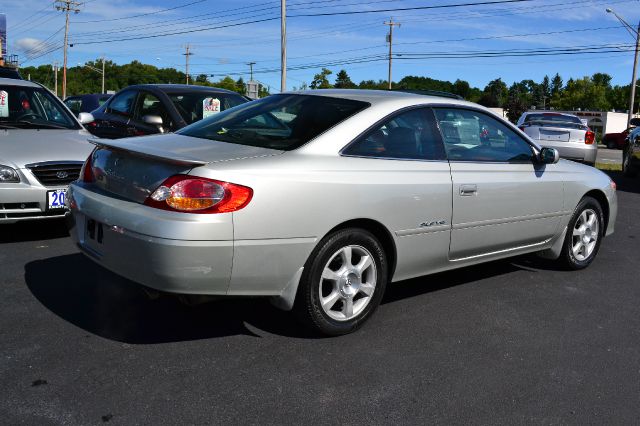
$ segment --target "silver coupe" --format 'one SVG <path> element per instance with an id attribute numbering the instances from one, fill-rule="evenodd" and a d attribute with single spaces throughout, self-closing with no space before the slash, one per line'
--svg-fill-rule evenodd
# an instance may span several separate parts
<path id="1" fill-rule="evenodd" d="M 581 164 L 559 159 L 556 149 L 539 147 L 516 127 L 476 104 L 449 98 L 379 91 L 317 90 L 276 95 L 232 108 L 189 126 L 173 134 L 99 142 L 85 164 L 79 181 L 70 185 L 69 196 L 71 234 L 86 255 L 104 267 L 153 289 L 182 294 L 269 296 L 280 309 L 294 310 L 302 321 L 323 334 L 345 334 L 358 328 L 377 309 L 387 283 L 535 251 L 572 269 L 586 268 L 594 259 L 604 236 L 613 233 L 617 210 L 615 185 L 605 173 Z"/>

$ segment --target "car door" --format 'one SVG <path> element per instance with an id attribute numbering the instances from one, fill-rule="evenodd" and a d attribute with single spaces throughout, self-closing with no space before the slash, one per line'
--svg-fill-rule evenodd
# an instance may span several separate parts
<path id="1" fill-rule="evenodd" d="M 132 119 L 129 123 L 129 132 L 131 135 L 138 136 L 159 133 L 161 128 L 163 132 L 174 131 L 174 123 L 169 112 L 157 95 L 145 90 L 141 90 L 138 95 L 134 113 Z M 156 116 L 162 118 L 162 125 L 149 124 L 145 122 L 145 116 Z"/>
<path id="2" fill-rule="evenodd" d="M 370 215 L 381 221 L 394 234 L 397 252 L 397 263 L 394 281 L 418 276 L 447 265 L 452 213 L 452 186 L 450 170 L 432 110 L 423 106 L 400 111 L 381 121 L 342 151 L 342 155 L 354 157 L 351 161 L 353 178 L 362 182 L 362 191 L 369 192 L 357 196 L 370 201 Z"/>
<path id="3" fill-rule="evenodd" d="M 562 175 L 557 164 L 543 165 L 534 160 L 534 151 L 531 145 L 510 126 L 496 117 L 476 109 L 456 107 L 439 107 L 434 109 L 450 165 L 453 184 L 453 213 L 450 252 L 450 259 L 454 261 L 469 260 L 493 255 L 498 256 L 519 249 L 535 248 L 547 242 L 557 231 L 563 208 L 563 186 Z"/>
<path id="4" fill-rule="evenodd" d="M 129 123 L 132 117 L 134 110 L 137 94 L 136 90 L 126 90 L 117 94 L 110 100 L 105 109 L 103 114 L 99 114 L 96 118 L 96 125 L 92 129 L 92 133 L 100 137 L 112 139 L 127 137 L 132 135 L 130 129 Z"/>

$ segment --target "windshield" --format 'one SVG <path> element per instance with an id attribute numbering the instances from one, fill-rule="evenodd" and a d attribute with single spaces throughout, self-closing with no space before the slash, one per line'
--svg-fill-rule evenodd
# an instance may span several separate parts
<path id="1" fill-rule="evenodd" d="M 33 129 L 37 128 L 60 129 L 76 129 L 81 128 L 63 106 L 60 101 L 47 91 L 38 87 L 31 87 L 4 85 L 0 85 L 0 128 L 26 128 Z"/>
<path id="2" fill-rule="evenodd" d="M 246 102 L 248 101 L 238 95 L 233 95 L 221 93 L 202 92 L 198 93 L 184 93 L 186 94 L 170 93 L 167 94 L 178 111 L 187 124 L 191 124 L 198 121 Z"/>
<path id="3" fill-rule="evenodd" d="M 198 122 L 181 130 L 177 133 L 190 136 L 244 145 L 248 145 L 281 150 L 292 150 L 297 148 L 344 120 L 370 105 L 364 102 L 338 98 L 310 95 L 290 95 L 275 95 L 245 104 Z"/>

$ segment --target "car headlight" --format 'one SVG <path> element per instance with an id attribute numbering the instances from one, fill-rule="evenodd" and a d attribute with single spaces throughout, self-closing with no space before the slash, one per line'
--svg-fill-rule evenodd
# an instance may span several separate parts
<path id="1" fill-rule="evenodd" d="M 4 165 L 0 165 L 0 183 L 15 183 L 20 182 L 20 178 L 16 170 L 10 167 Z"/>

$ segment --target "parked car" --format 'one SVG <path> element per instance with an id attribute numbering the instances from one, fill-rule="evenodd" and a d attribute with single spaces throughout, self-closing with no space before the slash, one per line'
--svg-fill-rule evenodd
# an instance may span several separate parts
<path id="1" fill-rule="evenodd" d="M 631 127 L 621 132 L 613 133 L 608 133 L 603 136 L 602 143 L 607 146 L 608 149 L 623 149 L 626 139 L 630 132 L 635 127 Z"/>
<path id="2" fill-rule="evenodd" d="M 66 210 L 64 200 L 68 184 L 78 178 L 82 164 L 93 148 L 87 140 L 91 135 L 82 127 L 81 122 L 72 115 L 58 98 L 41 85 L 22 80 L 0 78 L 0 223 L 11 223 L 28 219 L 39 219 L 63 216 Z M 86 120 L 87 116 L 81 116 L 81 120 Z"/>
<path id="3" fill-rule="evenodd" d="M 577 116 L 563 113 L 541 112 L 529 112 L 523 113 L 516 125 L 533 140 L 540 145 L 557 149 L 562 158 L 580 161 L 590 165 L 594 165 L 597 157 L 597 145 L 595 141 L 595 133 L 588 128 Z"/>
<path id="4" fill-rule="evenodd" d="M 630 132 L 625 141 L 625 144 L 623 148 L 623 154 L 622 169 L 624 175 L 630 177 L 635 177 L 640 169 L 640 127 L 636 127 Z"/>
<path id="5" fill-rule="evenodd" d="M 97 109 L 113 96 L 109 94 L 84 94 L 86 95 L 69 96 L 64 101 L 65 104 L 77 117 L 80 112 L 90 113 Z"/>
<path id="6" fill-rule="evenodd" d="M 17 69 L 12 67 L 8 67 L 0 66 L 0 78 L 22 79 L 22 77 Z"/>
<path id="7" fill-rule="evenodd" d="M 70 232 L 81 251 L 102 266 L 154 289 L 175 293 L 246 296 L 272 296 L 275 304 L 283 309 L 293 309 L 304 322 L 316 330 L 331 336 L 351 332 L 369 318 L 380 302 L 387 283 L 530 252 L 539 252 L 572 269 L 586 268 L 594 259 L 604 236 L 613 233 L 617 210 L 615 185 L 607 175 L 591 167 L 560 159 L 556 149 L 539 147 L 514 126 L 481 106 L 461 100 L 387 91 L 317 90 L 273 95 L 204 119 L 172 134 L 118 140 L 95 140 L 96 148 L 86 161 L 80 181 L 72 183 L 68 199 Z M 285 123 L 279 117 L 284 110 L 291 119 Z"/>
<path id="8" fill-rule="evenodd" d="M 94 121 L 87 126 L 88 130 L 93 134 L 99 137 L 113 139 L 131 136 L 140 136 L 158 133 L 173 132 L 197 121 L 248 101 L 245 97 L 227 90 L 203 86 L 171 84 L 147 84 L 127 87 L 117 93 L 103 105 L 93 112 Z"/>

